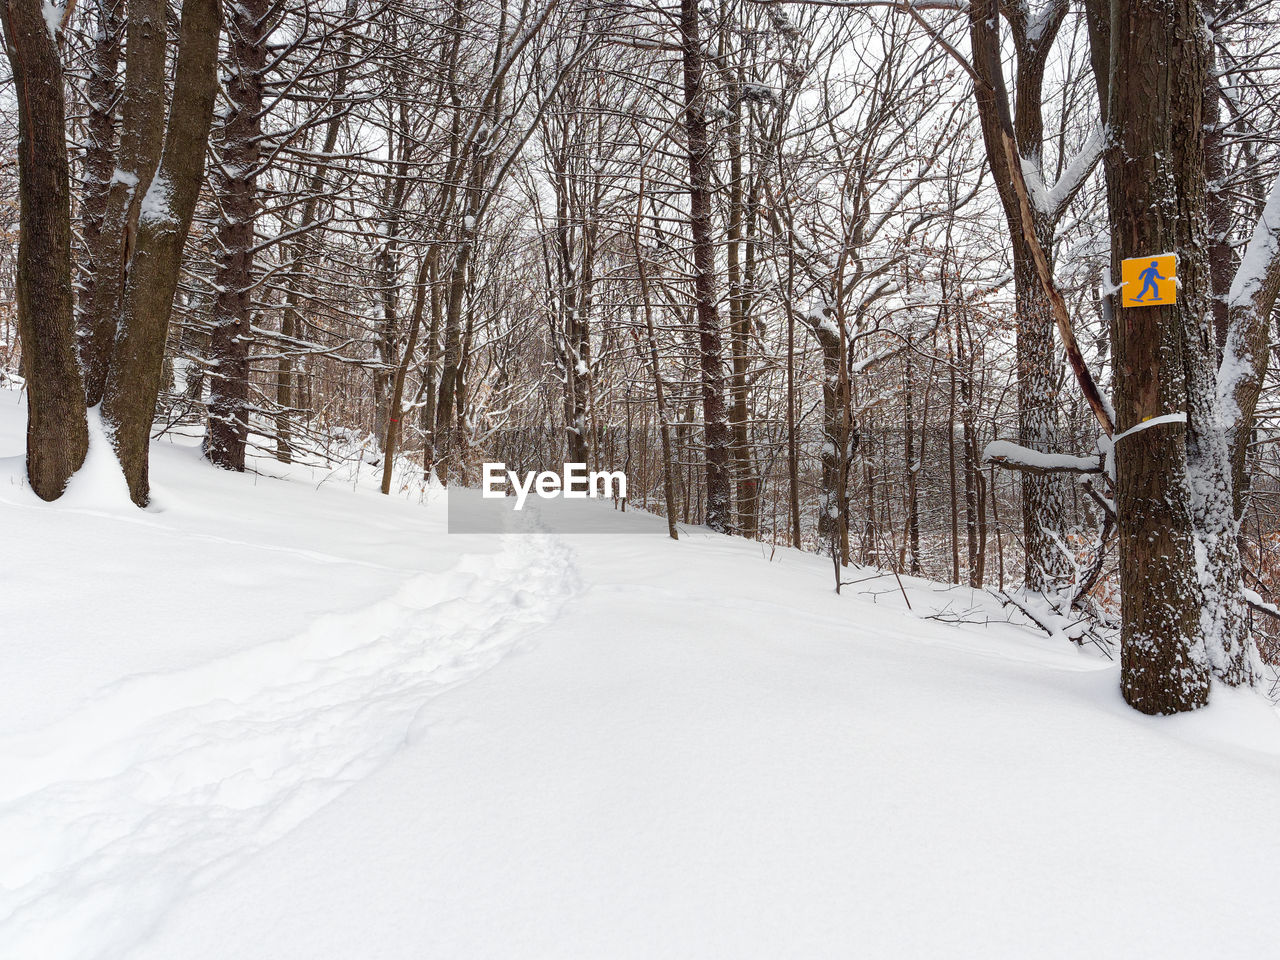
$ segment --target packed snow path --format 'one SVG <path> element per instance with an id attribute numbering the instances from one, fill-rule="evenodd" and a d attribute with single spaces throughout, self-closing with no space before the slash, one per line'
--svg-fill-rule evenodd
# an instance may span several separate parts
<path id="1" fill-rule="evenodd" d="M 5 958 L 111 958 L 120 956 L 174 901 L 274 841 L 376 768 L 418 733 L 414 721 L 426 702 L 494 665 L 535 625 L 552 620 L 577 581 L 566 548 L 549 536 L 508 536 L 499 554 L 466 555 L 453 571 L 415 576 L 391 598 L 354 613 L 323 617 L 297 637 L 265 644 L 183 672 L 128 678 L 48 730 L 0 741 L 0 761 L 6 774 L 0 788 L 0 940 Z"/>

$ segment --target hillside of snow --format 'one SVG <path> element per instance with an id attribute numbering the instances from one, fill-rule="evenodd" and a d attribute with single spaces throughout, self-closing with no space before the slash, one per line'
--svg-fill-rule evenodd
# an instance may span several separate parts
<path id="1" fill-rule="evenodd" d="M 664 521 L 629 513 L 636 535 L 448 535 L 444 492 L 381 498 L 374 470 L 333 472 L 255 460 L 256 474 L 230 475 L 207 467 L 190 441 L 158 440 L 153 451 L 154 507 L 132 508 L 100 439 L 64 500 L 45 505 L 22 484 L 22 397 L 0 390 L 0 959 L 9 960 L 379 960 L 504 958 L 1166 957 L 1271 956 L 1274 934 L 1257 918 L 1280 861 L 1280 719 L 1262 696 L 1216 690 L 1210 710 L 1171 719 L 1146 718 L 1123 705 L 1113 662 L 1009 623 L 945 622 L 1005 617 L 997 604 L 967 591 L 908 581 L 909 611 L 893 579 L 867 579 L 836 597 L 824 559 L 685 529 L 679 543 L 641 530 Z"/>

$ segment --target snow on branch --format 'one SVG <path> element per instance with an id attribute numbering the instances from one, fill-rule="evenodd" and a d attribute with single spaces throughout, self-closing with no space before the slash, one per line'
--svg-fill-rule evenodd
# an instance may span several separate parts
<path id="1" fill-rule="evenodd" d="M 1081 188 L 1101 158 L 1105 143 L 1105 135 L 1102 127 L 1095 127 L 1079 150 L 1067 165 L 1058 181 L 1048 190 L 1044 199 L 1054 219 L 1059 218 L 1071 200 Z"/>
<path id="2" fill-rule="evenodd" d="M 1050 217 L 1053 209 L 1049 201 L 1049 190 L 1044 183 L 1040 168 L 1039 158 L 1020 154 L 1018 157 L 1030 201 L 1037 211 L 1043 216 Z"/>
<path id="3" fill-rule="evenodd" d="M 1094 128 L 1079 150 L 1067 164 L 1060 178 L 1051 187 L 1045 184 L 1041 171 L 1038 157 L 1019 155 L 1020 164 L 1030 199 L 1037 212 L 1055 222 L 1059 219 L 1072 199 L 1081 188 L 1101 158 L 1106 138 L 1101 128 Z"/>
<path id="4" fill-rule="evenodd" d="M 1023 472 L 1043 474 L 1054 473 L 1070 473 L 1085 474 L 1102 473 L 1104 469 L 1102 461 L 1097 457 L 1088 457 L 1040 452 L 1007 440 L 995 440 L 987 445 L 983 454 L 984 462 Z"/>

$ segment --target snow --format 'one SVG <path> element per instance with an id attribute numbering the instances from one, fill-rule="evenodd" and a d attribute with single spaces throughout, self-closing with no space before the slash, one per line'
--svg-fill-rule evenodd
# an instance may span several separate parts
<path id="1" fill-rule="evenodd" d="M 1094 128 L 1076 153 L 1067 164 L 1059 179 L 1046 193 L 1043 199 L 1051 213 L 1059 211 L 1078 190 L 1100 160 L 1105 146 L 1105 136 L 1102 128 Z"/>
<path id="2" fill-rule="evenodd" d="M 139 179 L 136 174 L 116 168 L 113 173 L 111 180 L 111 184 L 119 183 L 131 188 L 137 186 Z"/>
<path id="3" fill-rule="evenodd" d="M 1041 172 L 1039 155 L 1029 156 L 1019 154 L 1019 158 L 1024 180 L 1032 204 L 1043 216 L 1053 216 L 1054 208 L 1049 197 L 1049 189 L 1045 183 Z"/>
<path id="4" fill-rule="evenodd" d="M 1228 304 L 1234 308 L 1249 306 L 1265 281 L 1267 272 L 1280 244 L 1280 177 L 1277 177 L 1258 223 L 1242 257 L 1228 294 Z"/>
<path id="5" fill-rule="evenodd" d="M 156 172 L 143 197 L 139 210 L 139 216 L 142 221 L 156 223 L 164 223 L 174 220 L 171 206 L 172 188 L 163 170 Z"/>
<path id="6" fill-rule="evenodd" d="M 986 445 L 983 455 L 983 462 L 1001 462 L 1043 470 L 1056 470 L 1080 472 L 1101 472 L 1098 457 L 1086 457 L 1037 451 L 1008 440 L 995 440 Z"/>
<path id="7" fill-rule="evenodd" d="M 444 499 L 478 493 L 429 491 L 427 501 L 378 497 L 374 472 L 341 485 L 305 468 L 254 462 L 261 475 L 227 475 L 204 465 L 187 441 L 154 445 L 155 509 L 124 510 L 109 452 L 96 426 L 90 464 L 63 501 L 44 505 L 21 484 L 22 412 L 17 392 L 0 391 L 0 580 L 5 592 L 0 657 L 0 955 L 15 960 L 387 960 L 391 958 L 916 957 L 1220 956 L 1228 927 L 1234 956 L 1269 956 L 1272 936 L 1263 924 L 1240 923 L 1238 910 L 1273 878 L 1280 842 L 1272 813 L 1280 779 L 1280 718 L 1260 696 L 1215 689 L 1210 710 L 1169 720 L 1141 716 L 1121 703 L 1114 663 L 1007 622 L 990 596 L 903 578 L 915 612 L 907 611 L 893 578 L 854 570 L 842 596 L 832 593 L 828 561 L 686 528 L 679 543 L 660 536 L 445 535 Z M 664 521 L 629 511 L 637 532 Z"/>
<path id="8" fill-rule="evenodd" d="M 1020 162 L 1024 180 L 1032 203 L 1041 214 L 1055 220 L 1060 216 L 1063 207 L 1080 188 L 1100 160 L 1105 144 L 1104 132 L 1099 128 L 1094 128 L 1079 149 L 1067 163 L 1058 181 L 1051 186 L 1045 184 L 1041 170 L 1041 158 L 1038 154 L 1031 156 L 1020 155 Z M 1043 13 L 1028 31 L 1042 29 Z"/>
<path id="9" fill-rule="evenodd" d="M 44 0 L 42 7 L 42 13 L 49 36 L 56 43 L 60 32 L 66 5 L 57 5 L 48 0 Z"/>

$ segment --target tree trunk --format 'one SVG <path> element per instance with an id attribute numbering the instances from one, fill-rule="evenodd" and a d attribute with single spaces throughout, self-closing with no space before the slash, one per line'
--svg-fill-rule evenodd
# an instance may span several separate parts
<path id="1" fill-rule="evenodd" d="M 659 426 L 663 475 L 663 493 L 669 535 L 672 540 L 678 540 L 676 521 L 676 500 L 669 411 L 666 401 L 659 360 L 659 351 L 653 316 L 652 301 L 644 252 L 640 241 L 641 217 L 638 208 L 633 235 L 633 245 L 636 258 L 638 279 L 645 319 L 646 342 L 655 391 L 655 403 Z M 644 183 L 642 178 L 639 187 L 637 203 L 639 207 L 643 202 Z"/>
<path id="2" fill-rule="evenodd" d="M 975 432 L 973 390 L 973 360 L 966 339 L 966 325 L 958 318 L 955 331 L 957 348 L 956 362 L 959 369 L 960 412 L 964 453 L 964 481 L 967 573 L 969 585 L 977 590 L 982 587 L 983 573 L 982 493 L 981 484 L 980 459 Z"/>
<path id="3" fill-rule="evenodd" d="M 36 0 L 10 0 L 0 5 L 6 47 L 16 87 L 19 121 L 18 165 L 19 171 L 20 219 L 16 288 L 18 326 L 23 350 L 28 400 L 26 470 L 33 492 L 46 501 L 60 498 L 72 474 L 82 465 L 87 452 L 88 438 L 82 381 L 75 354 L 74 302 L 72 289 L 69 165 L 66 140 L 64 79 L 58 42 L 45 20 L 45 8 Z"/>
<path id="4" fill-rule="evenodd" d="M 92 52 L 89 59 L 86 89 L 88 103 L 87 138 L 84 161 L 85 179 L 81 210 L 85 261 L 79 296 L 79 337 L 86 338 L 92 335 L 88 321 L 90 306 L 93 302 L 104 242 L 113 242 L 102 231 L 116 163 L 116 138 L 115 125 L 120 91 L 117 77 L 122 48 L 124 0 L 96 0 L 94 8 L 95 20 Z"/>
<path id="5" fill-rule="evenodd" d="M 841 338 L 830 325 L 814 324 L 813 329 L 822 352 L 823 444 L 820 456 L 822 485 L 817 528 L 819 540 L 828 550 L 837 567 L 848 563 L 848 497 L 847 486 L 849 455 L 849 429 L 846 421 L 849 406 L 848 381 L 842 374 L 845 350 Z"/>
<path id="6" fill-rule="evenodd" d="M 1062 439 L 1058 421 L 1058 388 L 1063 372 L 1053 334 L 1054 322 L 1050 301 L 1038 275 L 1004 145 L 1001 116 L 1003 85 L 988 78 L 974 85 L 988 161 L 1005 212 L 1013 254 L 1017 318 L 1016 341 L 1019 429 L 1018 443 L 1030 449 L 1050 453 L 1061 452 Z M 1009 24 L 1017 55 L 1016 63 L 1013 129 L 1021 161 L 1038 169 L 1044 136 L 1042 86 L 1047 58 L 1068 5 L 1055 2 L 1039 15 L 1039 25 L 1028 23 L 1026 5 L 1006 5 L 999 7 Z M 1039 592 L 1061 587 L 1072 569 L 1058 544 L 1065 542 L 1066 480 L 1056 474 L 1022 476 L 1024 545 L 1026 558 L 1024 579 L 1027 589 Z M 994 0 L 977 0 L 969 6 L 973 48 L 981 49 L 997 26 L 997 6 Z M 1035 229 L 1041 248 L 1051 250 L 1054 225 L 1050 214 L 1037 210 Z M 981 76 L 983 63 L 975 63 Z"/>
<path id="7" fill-rule="evenodd" d="M 415 280 L 415 297 L 410 326 L 404 348 L 395 368 L 391 388 L 385 437 L 383 445 L 384 454 L 381 493 L 389 496 L 393 480 L 394 460 L 398 450 L 402 429 L 404 387 L 408 369 L 414 357 L 427 299 L 431 294 L 429 279 L 432 274 L 432 262 L 439 248 L 434 245 L 420 263 Z"/>
<path id="8" fill-rule="evenodd" d="M 162 0 L 129 0 L 127 7 L 126 57 L 119 158 L 110 181 L 101 223 L 91 300 L 83 319 L 85 332 L 79 345 L 86 399 L 90 407 L 102 402 L 116 344 L 129 265 L 135 250 L 139 208 L 160 160 L 165 134 L 166 3 Z"/>
<path id="9" fill-rule="evenodd" d="M 949 395 L 947 448 L 949 489 L 951 568 L 951 582 L 957 585 L 960 581 L 959 514 L 956 449 L 955 436 L 957 421 L 957 395 L 956 356 L 955 351 L 949 349 L 951 362 L 949 366 Z M 951 329 L 948 321 L 948 346 L 950 349 Z"/>
<path id="10" fill-rule="evenodd" d="M 918 477 L 923 451 L 916 451 L 915 435 L 914 394 L 913 380 L 914 376 L 912 357 L 913 345 L 909 336 L 904 357 L 903 385 L 904 389 L 904 463 L 906 471 L 907 519 L 905 541 L 907 552 L 907 571 L 914 576 L 921 576 Z M 927 402 L 923 424 L 927 431 Z"/>
<path id="11" fill-rule="evenodd" d="M 758 502 L 759 482 L 750 441 L 748 367 L 748 351 L 750 326 L 749 295 L 745 288 L 740 259 L 744 217 L 741 85 L 737 69 L 730 71 L 733 83 L 730 88 L 731 110 L 728 127 L 729 167 L 730 172 L 727 233 L 727 275 L 729 288 L 731 368 L 730 391 L 730 422 L 732 437 L 732 454 L 739 533 L 749 539 L 755 539 L 758 531 Z"/>
<path id="12" fill-rule="evenodd" d="M 215 179 L 221 216 L 216 227 L 219 255 L 209 356 L 210 392 L 205 456 L 218 467 L 235 471 L 244 471 L 249 419 L 249 347 L 252 340 L 252 294 L 257 203 L 257 171 L 261 153 L 262 117 L 268 37 L 271 31 L 269 0 L 243 0 L 229 6 L 229 70 L 224 85 L 230 105 L 223 115 Z"/>
<path id="13" fill-rule="evenodd" d="M 1113 332 L 1117 429 L 1127 431 L 1152 418 L 1183 412 L 1187 397 L 1187 372 L 1210 347 L 1209 281 L 1205 261 L 1195 253 L 1205 247 L 1202 107 L 1206 60 L 1195 38 L 1203 28 L 1197 0 L 1113 0 L 1106 24 L 1112 49 L 1094 61 L 1110 63 L 1109 78 L 1101 84 L 1112 133 L 1104 156 L 1111 216 L 1113 276 L 1119 276 L 1120 260 L 1172 250 L 1180 253 L 1178 305 L 1125 308 L 1115 313 Z M 1167 714 L 1194 709 L 1207 703 L 1210 674 L 1200 620 L 1203 595 L 1197 576 L 1185 447 L 1187 429 L 1179 422 L 1167 422 L 1120 437 L 1115 446 L 1122 621 L 1121 642 L 1122 691 L 1128 704 L 1147 714 Z M 1095 28 L 1090 30 L 1095 46 L 1105 33 Z"/>
<path id="14" fill-rule="evenodd" d="M 731 505 L 728 415 L 724 390 L 724 368 L 715 283 L 715 259 L 711 198 L 712 152 L 708 136 L 699 19 L 698 0 L 681 0 L 681 45 L 683 57 L 684 120 L 688 154 L 690 221 L 694 266 L 694 297 L 696 305 L 703 409 L 706 483 L 706 524 L 721 534 L 731 532 Z"/>
<path id="15" fill-rule="evenodd" d="M 103 412 L 134 503 L 144 507 L 149 499 L 149 439 L 161 378 L 169 321 L 180 272 L 182 254 L 203 177 L 206 149 L 217 85 L 216 68 L 221 15 L 219 0 L 184 0 L 180 26 L 180 38 L 172 103 L 160 164 L 140 206 L 134 250 L 130 260 L 119 328 L 103 398 Z M 134 96 L 152 101 L 148 107 L 163 111 L 164 87 L 158 84 L 147 91 L 134 91 Z"/>

